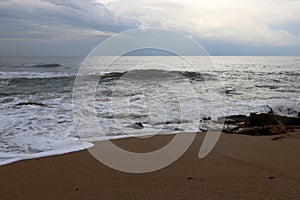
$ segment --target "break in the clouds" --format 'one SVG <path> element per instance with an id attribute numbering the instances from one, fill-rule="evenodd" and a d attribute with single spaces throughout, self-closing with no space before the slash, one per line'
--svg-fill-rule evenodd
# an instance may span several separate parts
<path id="1" fill-rule="evenodd" d="M 82 54 L 86 53 L 99 42 L 115 33 L 138 27 L 160 27 L 174 29 L 185 33 L 200 42 L 210 51 L 219 54 L 238 54 L 242 52 L 250 54 L 300 54 L 300 1 L 294 0 L 217 0 L 213 1 L 205 0 L 188 0 L 184 1 L 172 0 L 141 0 L 137 1 L 125 0 L 8 0 L 0 2 L 0 51 L 1 55 L 14 54 L 27 54 L 39 52 L 65 54 Z"/>
<path id="2" fill-rule="evenodd" d="M 212 40 L 230 41 L 236 43 L 241 43 L 262 46 L 289 46 L 300 45 L 300 1 L 260 0 L 213 0 L 215 1 L 203 0 L 186 1 L 142 0 L 138 1 L 134 5 L 130 5 L 131 0 L 114 0 L 116 1 L 107 2 L 107 6 L 118 16 L 125 14 L 138 19 L 143 26 L 159 26 L 177 29 L 183 31 L 196 37 Z"/>

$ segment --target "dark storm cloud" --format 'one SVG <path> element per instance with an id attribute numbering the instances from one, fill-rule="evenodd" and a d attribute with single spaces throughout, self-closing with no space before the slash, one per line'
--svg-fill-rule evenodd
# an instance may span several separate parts
<path id="1" fill-rule="evenodd" d="M 70 31 L 80 31 L 80 29 L 91 30 L 106 32 L 119 32 L 135 26 L 136 22 L 133 20 L 123 20 L 122 17 L 117 17 L 102 4 L 94 2 L 93 0 L 87 0 L 83 1 L 79 0 L 48 0 L 38 1 L 26 0 L 20 1 L 10 0 L 12 1 L 0 2 L 0 37 L 24 39 L 28 38 L 37 39 L 42 38 L 57 37 L 57 35 L 67 29 Z"/>
<path id="2" fill-rule="evenodd" d="M 32 55 L 85 55 L 97 45 L 97 44 L 113 34 L 127 29 L 136 27 L 137 21 L 124 15 L 117 16 L 103 5 L 92 0 L 10 0 L 6 1 L 0 1 L 0 55 L 4 56 L 19 55 L 31 56 Z"/>

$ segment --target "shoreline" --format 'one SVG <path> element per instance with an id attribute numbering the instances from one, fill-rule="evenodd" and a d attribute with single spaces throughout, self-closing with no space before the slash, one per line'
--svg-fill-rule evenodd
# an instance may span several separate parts
<path id="1" fill-rule="evenodd" d="M 300 199 L 300 193 L 300 139 L 300 129 L 286 134 L 270 136 L 253 136 L 233 134 L 222 134 L 216 146 L 208 156 L 202 159 L 197 158 L 205 134 L 198 134 L 189 149 L 175 162 L 163 169 L 153 172 L 142 174 L 131 174 L 117 171 L 106 166 L 97 160 L 86 150 L 59 155 L 20 161 L 6 165 L 0 167 L 0 187 L 1 199 L 122 199 L 232 199 Z M 167 143 L 172 139 L 172 135 L 159 135 L 148 139 L 134 138 L 126 138 L 114 140 L 115 144 L 125 149 L 136 152 L 145 152 L 159 148 Z M 95 142 L 95 147 L 106 141 Z"/>
<path id="2" fill-rule="evenodd" d="M 84 151 L 88 149 L 93 147 L 95 142 L 96 143 L 106 141 L 108 140 L 113 141 L 131 138 L 135 138 L 137 136 L 131 135 L 118 135 L 120 136 L 115 136 L 111 138 L 94 138 L 82 141 L 83 140 L 79 140 L 80 142 L 80 146 L 79 144 L 75 145 L 69 145 L 69 148 L 64 148 L 56 149 L 48 151 L 41 152 L 34 154 L 22 154 L 16 157 L 17 154 L 11 154 L 12 159 L 3 159 L 3 161 L 2 162 L 0 158 L 0 167 L 3 166 L 9 165 L 20 161 L 36 159 L 48 157 L 64 155 L 66 154 L 79 152 L 80 151 Z M 177 134 L 187 134 L 191 132 L 171 132 L 169 133 L 157 134 L 158 136 L 162 135 L 168 135 L 173 136 Z M 146 138 L 152 134 L 145 134 L 138 137 L 139 138 Z M 203 132 L 194 132 L 198 134 Z"/>

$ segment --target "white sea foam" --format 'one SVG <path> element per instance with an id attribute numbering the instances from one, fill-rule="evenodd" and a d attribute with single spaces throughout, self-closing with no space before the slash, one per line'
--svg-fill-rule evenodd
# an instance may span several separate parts
<path id="1" fill-rule="evenodd" d="M 18 153 L 8 153 L 0 152 L 0 166 L 2 165 L 6 165 L 11 163 L 23 160 L 45 157 L 50 156 L 59 155 L 83 150 L 95 146 L 91 143 L 84 142 L 86 143 L 77 142 L 77 144 L 65 144 L 61 145 L 61 147 L 57 149 L 30 154 Z"/>
<path id="2" fill-rule="evenodd" d="M 274 101 L 273 101 L 270 106 L 272 107 L 274 114 L 285 116 L 295 117 L 299 117 L 300 109 L 300 99 L 292 99 L 294 100 L 286 99 L 279 99 Z"/>
<path id="3" fill-rule="evenodd" d="M 51 78 L 58 77 L 56 78 L 63 77 L 67 77 L 74 76 L 77 74 L 73 73 L 55 72 L 1 72 L 0 75 L 0 80 L 3 79 L 22 79 L 20 78 L 26 79 L 43 78 Z M 3 83 L 5 83 L 4 81 Z"/>

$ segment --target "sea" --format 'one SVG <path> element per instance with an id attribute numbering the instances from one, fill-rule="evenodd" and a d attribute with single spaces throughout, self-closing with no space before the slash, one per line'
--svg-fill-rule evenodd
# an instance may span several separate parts
<path id="1" fill-rule="evenodd" d="M 253 112 L 261 112 L 266 113 L 271 111 L 278 115 L 299 117 L 300 107 L 300 57 L 282 56 L 235 56 L 218 56 L 206 58 L 201 57 L 153 56 L 124 56 L 119 58 L 95 57 L 91 58 L 77 57 L 0 57 L 0 166 L 21 160 L 60 154 L 82 150 L 93 146 L 93 141 L 126 137 L 145 137 L 155 134 L 173 134 L 179 132 L 200 132 L 207 123 L 202 124 L 203 120 L 216 120 L 221 116 L 241 114 L 248 115 Z M 91 110 L 86 108 L 87 100 L 93 99 L 93 107 L 97 121 L 97 133 L 86 131 L 78 131 L 79 124 L 73 119 L 83 117 Z M 77 87 L 96 88 L 92 94 L 88 93 L 74 99 Z M 79 73 L 88 65 L 91 70 L 86 74 Z M 74 110 L 74 101 L 80 109 Z M 93 95 L 88 99 L 86 95 Z"/>

